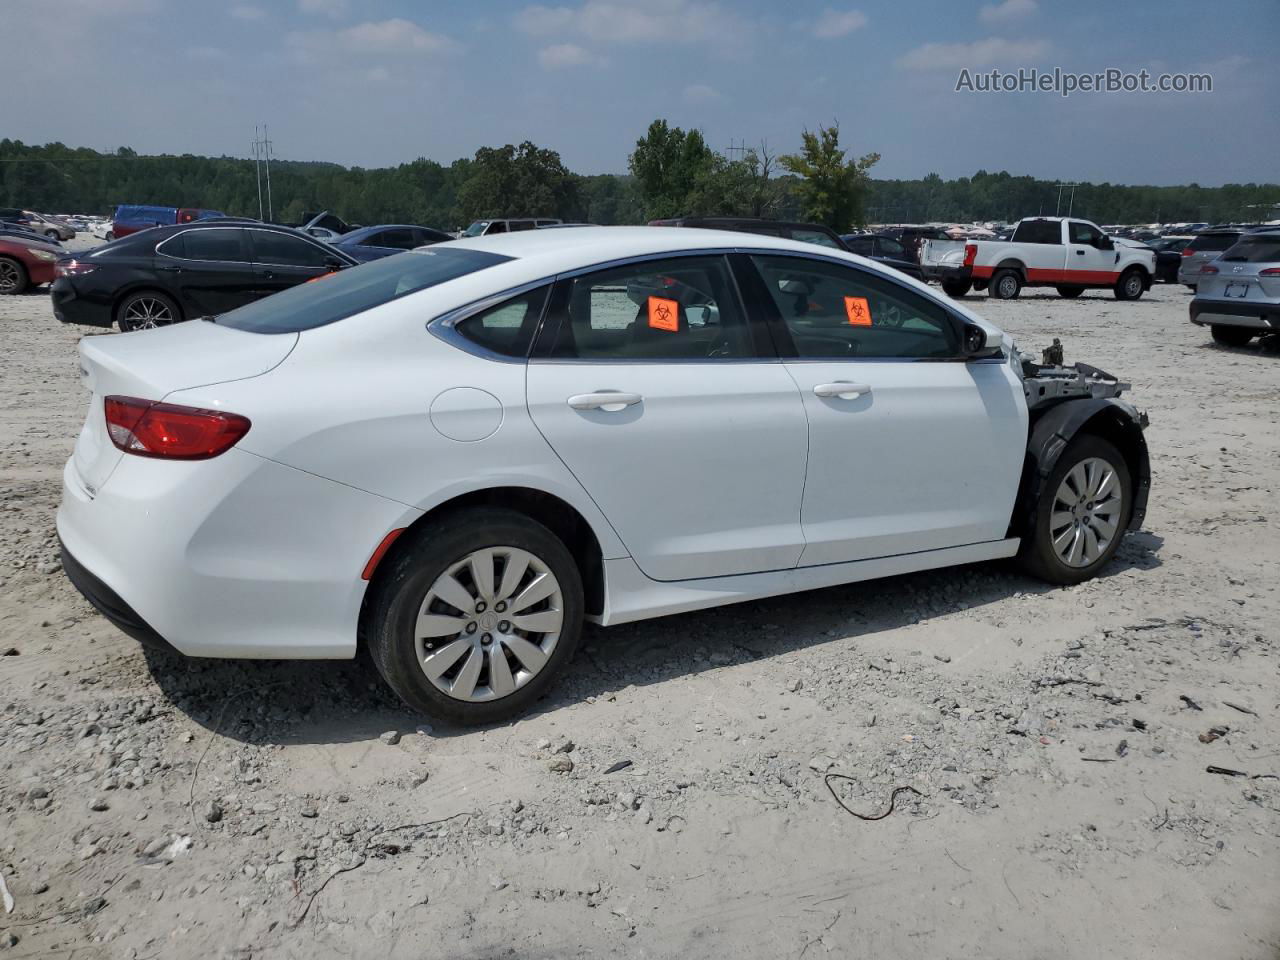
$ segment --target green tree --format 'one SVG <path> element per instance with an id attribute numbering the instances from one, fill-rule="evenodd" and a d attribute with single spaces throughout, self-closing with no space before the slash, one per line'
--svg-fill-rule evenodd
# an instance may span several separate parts
<path id="1" fill-rule="evenodd" d="M 651 123 L 645 135 L 637 140 L 635 148 L 629 158 L 629 167 L 638 182 L 647 220 L 706 211 L 688 209 L 691 201 L 704 206 L 714 193 L 707 181 L 724 172 L 718 168 L 718 155 L 707 146 L 701 133 L 696 130 L 686 131 L 678 127 L 669 127 L 665 119 L 658 119 Z"/>
<path id="2" fill-rule="evenodd" d="M 783 168 L 803 179 L 796 186 L 807 219 L 825 224 L 838 232 L 844 232 L 854 225 L 865 223 L 864 205 L 870 182 L 867 172 L 879 159 L 879 154 L 869 153 L 856 160 L 845 161 L 845 150 L 840 149 L 838 123 L 828 127 L 820 127 L 816 134 L 807 130 L 803 133 L 801 154 L 783 155 L 779 160 Z"/>
<path id="3" fill-rule="evenodd" d="M 509 144 L 498 148 L 483 147 L 478 150 L 458 196 L 459 207 L 464 219 L 488 218 L 510 216 L 537 216 L 571 218 L 579 207 L 579 178 L 565 167 L 556 151 L 538 147 L 526 140 L 517 147 Z"/>

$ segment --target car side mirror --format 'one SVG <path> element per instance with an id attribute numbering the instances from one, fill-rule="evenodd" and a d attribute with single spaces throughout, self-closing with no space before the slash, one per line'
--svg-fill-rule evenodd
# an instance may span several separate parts
<path id="1" fill-rule="evenodd" d="M 963 329 L 963 347 L 965 359 L 971 360 L 992 359 L 1003 355 L 998 345 L 988 346 L 986 332 L 980 325 L 965 322 Z"/>

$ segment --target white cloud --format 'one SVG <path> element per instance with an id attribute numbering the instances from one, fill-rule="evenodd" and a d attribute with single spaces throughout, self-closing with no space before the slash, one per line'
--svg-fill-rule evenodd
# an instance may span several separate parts
<path id="1" fill-rule="evenodd" d="M 897 66 L 915 70 L 955 70 L 966 68 L 971 70 L 998 65 L 1021 66 L 1030 61 L 1041 59 L 1051 48 L 1046 41 L 1028 39 L 1013 41 L 993 37 L 971 43 L 944 44 L 940 43 L 928 43 L 909 51 L 897 60 Z"/>
<path id="2" fill-rule="evenodd" d="M 749 31 L 748 25 L 734 13 L 717 3 L 704 0 L 648 0 L 643 4 L 610 0 L 587 0 L 576 7 L 532 5 L 518 12 L 513 19 L 516 28 L 533 36 L 576 35 L 597 43 L 628 44 L 658 42 L 684 44 L 715 41 L 720 44 L 740 42 Z"/>
<path id="3" fill-rule="evenodd" d="M 722 94 L 716 89 L 706 84 L 694 84 L 685 87 L 682 94 L 685 101 L 697 104 L 711 103 L 722 99 Z"/>
<path id="4" fill-rule="evenodd" d="M 337 19 L 345 15 L 348 9 L 348 0 L 298 0 L 298 8 L 302 13 L 320 16 L 326 16 Z"/>
<path id="5" fill-rule="evenodd" d="M 538 51 L 538 61 L 544 68 L 553 69 L 594 64 L 599 62 L 595 56 L 578 45 L 570 43 L 551 45 Z"/>
<path id="6" fill-rule="evenodd" d="M 825 39 L 839 38 L 847 35 L 866 25 L 867 21 L 866 15 L 857 10 L 839 11 L 828 7 L 813 24 L 812 31 L 814 36 Z"/>
<path id="7" fill-rule="evenodd" d="M 1026 17 L 1036 12 L 1037 8 L 1037 0 L 1001 0 L 1001 2 L 982 5 L 978 17 L 985 23 L 1001 23 Z"/>
<path id="8" fill-rule="evenodd" d="M 248 4 L 238 4 L 231 7 L 229 13 L 234 18 L 247 21 L 255 21 L 263 19 L 266 15 L 265 11 L 259 7 Z"/>
<path id="9" fill-rule="evenodd" d="M 411 21 L 399 17 L 382 21 L 369 21 L 336 31 L 318 30 L 290 33 L 286 38 L 286 42 L 303 62 L 314 62 L 335 54 L 362 55 L 402 55 L 451 52 L 456 46 L 455 41 L 444 35 L 431 32 Z"/>

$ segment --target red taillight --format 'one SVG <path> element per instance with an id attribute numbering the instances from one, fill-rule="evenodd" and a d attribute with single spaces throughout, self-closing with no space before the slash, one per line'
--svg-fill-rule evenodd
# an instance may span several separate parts
<path id="1" fill-rule="evenodd" d="M 963 267 L 972 267 L 976 261 L 977 249 L 976 244 L 966 244 L 964 251 Z"/>
<path id="2" fill-rule="evenodd" d="M 1204 264 L 1199 271 L 1202 274 L 1219 274 L 1219 269 L 1211 264 Z"/>
<path id="3" fill-rule="evenodd" d="M 219 455 L 231 447 L 248 432 L 252 423 L 245 417 L 220 411 L 194 408 L 121 396 L 107 396 L 104 402 L 105 415 L 109 434 L 114 445 L 126 453 L 147 457 L 190 460 L 208 459 Z"/>
<path id="4" fill-rule="evenodd" d="M 87 274 L 96 269 L 96 264 L 87 263 L 73 259 L 69 261 L 63 261 L 56 264 L 55 269 L 55 275 L 59 277 L 72 276 L 79 276 Z"/>
<path id="5" fill-rule="evenodd" d="M 1266 268 L 1259 271 L 1259 276 L 1273 277 L 1280 276 L 1280 268 Z"/>
<path id="6" fill-rule="evenodd" d="M 1192 256 L 1196 252 L 1188 246 L 1183 248 L 1180 255 L 1183 257 L 1188 257 Z"/>

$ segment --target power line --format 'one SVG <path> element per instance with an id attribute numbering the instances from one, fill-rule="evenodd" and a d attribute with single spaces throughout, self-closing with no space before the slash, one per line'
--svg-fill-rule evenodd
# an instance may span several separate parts
<path id="1" fill-rule="evenodd" d="M 251 145 L 257 178 L 259 209 L 259 220 L 263 219 L 262 176 L 262 170 L 265 165 L 265 173 L 267 196 L 266 217 L 267 221 L 273 219 L 273 209 L 270 179 L 270 161 L 272 150 L 272 142 L 268 137 L 266 124 L 263 124 L 259 134 L 259 127 L 255 126 L 254 140 Z"/>

